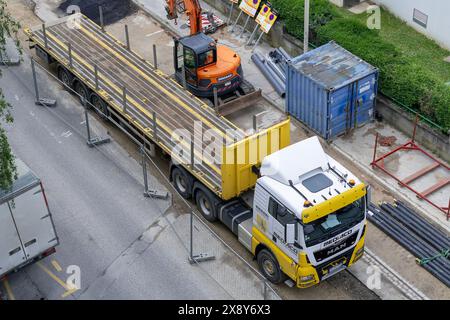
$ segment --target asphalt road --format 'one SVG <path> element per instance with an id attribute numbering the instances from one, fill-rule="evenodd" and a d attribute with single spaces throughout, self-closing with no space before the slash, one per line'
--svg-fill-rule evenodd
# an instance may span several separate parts
<path id="1" fill-rule="evenodd" d="M 169 218 L 177 218 L 167 211 L 170 201 L 150 200 L 142 195 L 141 166 L 114 141 L 97 149 L 91 149 L 86 145 L 83 109 L 75 98 L 61 89 L 60 85 L 42 75 L 39 79 L 41 95 L 56 98 L 58 102 L 57 108 L 47 108 L 35 105 L 29 59 L 25 56 L 25 61 L 18 67 L 2 68 L 1 86 L 7 99 L 13 106 L 14 124 L 6 129 L 14 152 L 43 180 L 61 244 L 55 254 L 10 276 L 1 288 L 10 298 L 23 299 L 229 299 L 228 293 L 199 268 L 188 263 L 186 250 L 171 231 L 166 220 L 160 216 L 166 212 Z M 70 266 L 79 266 L 81 273 L 81 289 L 71 293 L 65 284 Z M 99 122 L 91 117 L 91 125 L 94 134 L 106 136 L 107 132 Z M 149 179 L 151 187 L 164 188 L 154 179 Z"/>

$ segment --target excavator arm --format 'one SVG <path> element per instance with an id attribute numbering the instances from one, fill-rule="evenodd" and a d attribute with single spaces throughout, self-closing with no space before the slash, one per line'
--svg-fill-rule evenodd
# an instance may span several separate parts
<path id="1" fill-rule="evenodd" d="M 198 0 L 184 0 L 185 11 L 189 18 L 190 22 L 190 34 L 193 35 L 202 32 L 202 9 L 200 4 Z M 166 0 L 167 6 L 166 5 L 167 17 L 170 20 L 175 20 L 178 18 L 177 9 L 177 0 Z"/>

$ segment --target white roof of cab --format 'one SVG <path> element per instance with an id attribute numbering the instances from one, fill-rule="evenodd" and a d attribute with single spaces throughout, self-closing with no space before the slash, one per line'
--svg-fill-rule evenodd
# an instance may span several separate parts
<path id="1" fill-rule="evenodd" d="M 294 144 L 268 156 L 263 160 L 260 171 L 262 176 L 266 176 L 286 185 L 289 185 L 289 179 L 295 185 L 300 182 L 300 177 L 307 173 L 320 168 L 324 171 L 328 169 L 328 158 L 323 149 L 317 136 L 315 136 L 295 144 Z"/>

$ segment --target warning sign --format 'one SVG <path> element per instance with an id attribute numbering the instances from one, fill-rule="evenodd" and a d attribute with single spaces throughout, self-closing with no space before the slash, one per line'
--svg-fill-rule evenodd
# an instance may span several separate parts
<path id="1" fill-rule="evenodd" d="M 265 18 L 263 23 L 261 25 L 261 30 L 267 34 L 271 29 L 275 22 L 278 17 L 277 13 L 276 12 L 271 10 L 269 14 L 267 14 Z"/>
<path id="2" fill-rule="evenodd" d="M 270 8 L 267 4 L 263 4 L 261 9 L 255 20 L 260 26 L 263 24 L 267 16 L 267 15 L 271 13 L 271 9 Z"/>
<path id="3" fill-rule="evenodd" d="M 240 4 L 239 8 L 248 15 L 253 18 L 256 14 L 261 2 L 261 0 L 242 0 L 241 4 Z"/>

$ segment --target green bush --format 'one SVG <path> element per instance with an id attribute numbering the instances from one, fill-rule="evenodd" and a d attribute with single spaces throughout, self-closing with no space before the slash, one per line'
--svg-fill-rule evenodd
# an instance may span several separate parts
<path id="1" fill-rule="evenodd" d="M 443 127 L 445 131 L 450 130 L 450 86 L 443 84 L 440 78 L 423 66 L 418 64 L 416 60 L 407 57 L 393 44 L 383 40 L 378 31 L 368 29 L 366 25 L 356 18 L 342 16 L 328 0 L 314 0 L 311 7 L 311 26 L 312 42 L 317 45 L 321 45 L 333 40 L 362 59 L 375 66 L 380 70 L 379 87 L 383 94 L 393 97 L 401 103 L 421 113 Z M 280 13 L 280 17 L 284 20 L 288 32 L 301 39 L 303 38 L 303 30 L 304 0 L 272 0 L 273 5 Z"/>
<path id="2" fill-rule="evenodd" d="M 304 0 L 272 0 L 271 2 L 280 14 L 280 18 L 284 21 L 287 29 L 289 33 L 303 40 L 304 28 Z M 311 1 L 310 28 L 310 41 L 314 43 L 315 42 L 318 29 L 322 26 L 333 20 L 334 18 L 339 16 L 339 14 L 334 6 L 327 0 L 316 0 Z"/>

